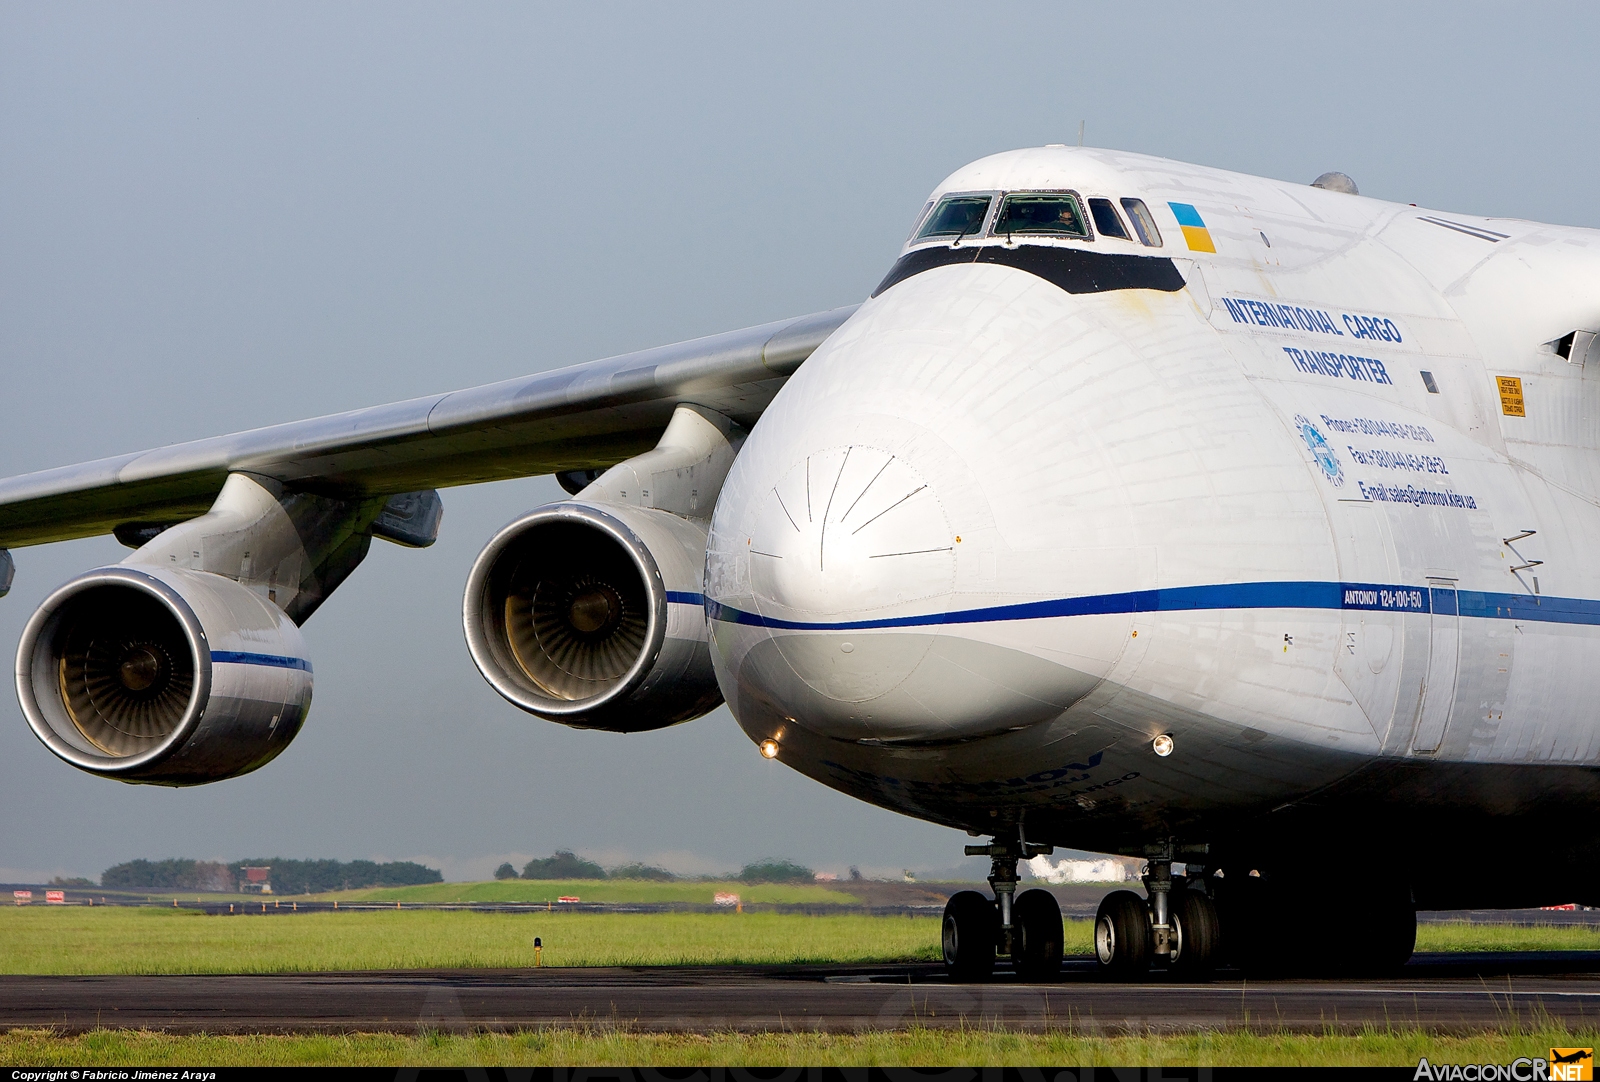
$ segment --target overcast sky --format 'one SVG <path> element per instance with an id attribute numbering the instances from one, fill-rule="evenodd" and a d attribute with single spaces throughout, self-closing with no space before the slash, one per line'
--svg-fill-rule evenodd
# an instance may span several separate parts
<path id="1" fill-rule="evenodd" d="M 1342 169 L 1370 196 L 1457 210 L 1597 226 L 1595 7 L 1496 4 L 1138 5 L 858 3 L 791 5 L 0 3 L 0 474 L 21 473 L 182 440 L 471 385 L 858 301 L 883 275 L 930 188 L 969 159 L 1019 146 L 1085 141 L 1298 181 Z M 306 729 L 278 760 L 247 778 L 181 791 L 91 779 L 56 759 L 32 737 L 9 690 L 0 705 L 0 881 L 87 873 L 133 857 L 419 859 L 464 879 L 565 846 L 608 863 L 640 858 L 690 873 L 731 869 L 763 855 L 880 873 L 958 867 L 964 835 L 860 804 L 761 758 L 724 710 L 675 729 L 632 737 L 574 731 L 523 714 L 494 695 L 470 663 L 460 629 L 460 595 L 470 562 L 498 525 L 562 494 L 549 478 L 447 491 L 442 540 L 423 553 L 376 542 L 367 561 L 305 628 L 316 667 L 316 699 Z M 108 538 L 17 551 L 17 585 L 0 604 L 0 657 L 44 594 L 72 575 L 127 554 Z"/>

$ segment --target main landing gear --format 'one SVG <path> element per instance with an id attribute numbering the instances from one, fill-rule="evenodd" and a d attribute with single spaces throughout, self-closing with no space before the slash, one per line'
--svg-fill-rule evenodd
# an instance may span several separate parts
<path id="1" fill-rule="evenodd" d="M 1174 881 L 1170 846 L 1152 852 L 1144 880 L 1147 899 L 1128 889 L 1111 892 L 1101 901 L 1094 924 L 1094 948 L 1099 969 L 1107 976 L 1118 979 L 1141 979 L 1155 963 L 1163 964 L 1173 975 L 1192 980 L 1207 980 L 1220 961 L 1220 926 L 1214 901 L 1207 892 L 1207 879 L 1202 868 L 1190 864 L 1186 878 Z"/>
<path id="2" fill-rule="evenodd" d="M 1180 980 L 1207 980 L 1224 960 L 1253 976 L 1315 975 L 1366 976 L 1390 973 L 1404 965 L 1414 949 L 1416 928 L 1414 899 L 1402 874 L 1381 872 L 1338 893 L 1308 890 L 1303 878 L 1286 871 L 1227 864 L 1227 877 L 1206 858 L 1206 849 L 1163 845 L 1146 849 L 1145 895 L 1129 890 L 1112 891 L 1101 900 L 1093 928 L 1093 946 L 1099 973 L 1113 980 L 1141 980 L 1157 968 Z M 944 912 L 941 941 L 946 970 L 954 981 L 983 981 L 993 975 L 998 959 L 1007 959 L 1019 978 L 1035 982 L 1056 978 L 1062 962 L 1063 926 L 1059 907 L 1050 892 L 1037 889 L 1018 892 L 1017 860 L 1052 852 L 1052 847 L 1027 843 L 1019 835 L 1001 836 L 988 845 L 966 847 L 967 854 L 990 856 L 993 898 L 972 889 L 951 896 Z M 1173 877 L 1174 856 L 1185 860 L 1185 875 Z"/>
<path id="3" fill-rule="evenodd" d="M 990 883 L 995 900 L 973 890 L 957 892 L 946 904 L 941 937 L 945 968 L 953 981 L 982 981 L 992 976 L 998 957 L 1008 958 L 1019 979 L 1034 981 L 1052 980 L 1060 973 L 1063 942 L 1062 917 L 1053 894 L 1036 888 L 1017 893 L 1017 860 L 1053 852 L 1053 847 L 1026 843 L 1017 836 L 998 836 L 990 845 L 966 847 L 966 854 L 991 857 Z M 1219 919 L 1203 869 L 1191 864 L 1185 880 L 1173 880 L 1171 847 L 1152 852 L 1145 881 L 1148 899 L 1128 890 L 1114 891 L 1102 900 L 1094 926 L 1094 949 L 1101 972 L 1118 979 L 1140 979 L 1158 962 L 1178 977 L 1206 979 L 1220 961 Z"/>
<path id="4" fill-rule="evenodd" d="M 946 971 L 954 981 L 982 981 L 992 975 L 998 955 L 1009 958 L 1018 977 L 1030 981 L 1051 980 L 1060 972 L 1063 943 L 1063 926 L 1059 906 L 1051 893 L 1037 888 L 1017 893 L 1017 860 L 1053 852 L 1053 847 L 1027 844 L 1018 838 L 997 837 L 989 846 L 966 846 L 966 854 L 991 856 L 990 884 L 995 896 L 993 901 L 977 890 L 959 891 L 948 900 L 943 919 L 941 940 Z"/>
<path id="5" fill-rule="evenodd" d="M 1093 932 L 1098 967 L 1107 978 L 1140 980 L 1155 966 L 1163 966 L 1177 978 L 1204 981 L 1224 959 L 1251 976 L 1373 976 L 1393 973 L 1410 958 L 1415 944 L 1415 906 L 1404 878 L 1379 873 L 1340 892 L 1309 890 L 1303 877 L 1282 871 L 1260 873 L 1230 864 L 1227 877 L 1189 858 L 1184 878 L 1172 877 L 1173 850 L 1168 846 L 1147 850 L 1146 898 L 1127 890 L 1112 892 L 1101 901 Z"/>

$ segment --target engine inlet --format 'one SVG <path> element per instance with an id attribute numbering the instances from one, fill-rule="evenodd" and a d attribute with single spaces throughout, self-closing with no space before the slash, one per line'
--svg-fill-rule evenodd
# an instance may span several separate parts
<path id="1" fill-rule="evenodd" d="M 25 627 L 18 650 L 16 668 L 18 698 L 31 729 L 52 753 L 82 770 L 136 784 L 201 785 L 246 773 L 277 756 L 299 731 L 310 702 L 313 675 L 300 632 L 284 612 L 241 583 L 214 574 L 178 568 L 143 568 L 124 565 L 94 569 L 63 585 L 47 597 Z"/>
<path id="2" fill-rule="evenodd" d="M 644 649 L 649 620 L 648 601 L 637 568 L 615 541 L 582 527 L 560 525 L 549 528 L 539 540 L 540 555 L 555 562 L 555 569 L 541 560 L 522 560 L 509 578 L 504 620 L 512 649 L 521 670 L 551 696 L 574 701 L 601 693 L 628 673 Z"/>
<path id="3" fill-rule="evenodd" d="M 701 590 L 706 540 L 704 524 L 658 509 L 566 501 L 536 509 L 505 527 L 488 543 L 469 573 L 463 604 L 463 628 L 473 661 L 494 689 L 514 705 L 542 718 L 575 727 L 621 733 L 654 730 L 704 715 L 722 701 L 709 654 Z"/>
<path id="4" fill-rule="evenodd" d="M 62 609 L 56 639 L 59 691 L 65 708 L 78 732 L 94 747 L 109 756 L 124 757 L 152 749 L 175 732 L 190 704 L 196 679 L 193 657 L 183 628 L 167 608 L 148 595 L 119 586 L 106 586 L 73 597 Z"/>
<path id="5" fill-rule="evenodd" d="M 29 725 L 53 752 L 82 769 L 128 778 L 142 778 L 187 737 L 204 713 L 211 689 L 210 654 L 205 631 L 190 604 L 171 584 L 141 572 L 118 567 L 92 571 L 61 587 L 49 597 L 25 627 L 17 658 L 18 694 Z"/>
<path id="6" fill-rule="evenodd" d="M 554 700 L 577 702 L 606 693 L 635 668 L 645 650 L 650 632 L 650 598 L 637 561 L 616 538 L 585 523 L 558 520 L 542 523 L 524 532 L 501 552 L 487 586 L 501 618 L 504 640 L 518 671 L 542 694 Z"/>

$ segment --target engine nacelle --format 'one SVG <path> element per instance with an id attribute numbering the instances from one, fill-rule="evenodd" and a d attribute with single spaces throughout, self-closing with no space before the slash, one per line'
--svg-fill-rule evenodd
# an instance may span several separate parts
<path id="1" fill-rule="evenodd" d="M 220 780 L 253 771 L 278 755 L 300 730 L 312 697 L 312 672 L 300 630 L 283 611 L 253 590 L 221 575 L 178 568 L 113 566 L 90 571 L 53 592 L 27 624 L 20 643 L 16 669 L 19 698 L 30 726 L 45 745 L 65 761 L 92 773 L 129 782 L 182 786 Z"/>
<path id="2" fill-rule="evenodd" d="M 497 691 L 514 704 L 541 717 L 576 727 L 628 732 L 656 729 L 701 716 L 722 701 L 711 662 L 701 592 L 707 533 L 705 523 L 653 508 L 569 501 L 540 508 L 510 524 L 491 540 L 470 571 L 464 603 L 464 622 L 468 647 L 478 668 Z"/>

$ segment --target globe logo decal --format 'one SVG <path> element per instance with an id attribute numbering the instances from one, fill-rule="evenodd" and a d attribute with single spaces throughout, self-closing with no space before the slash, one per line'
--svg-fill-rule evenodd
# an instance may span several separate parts
<path id="1" fill-rule="evenodd" d="M 1337 487 L 1342 486 L 1345 480 L 1341 463 L 1333 449 L 1319 430 L 1304 415 L 1296 415 L 1295 424 L 1320 468 L 1330 483 Z"/>

